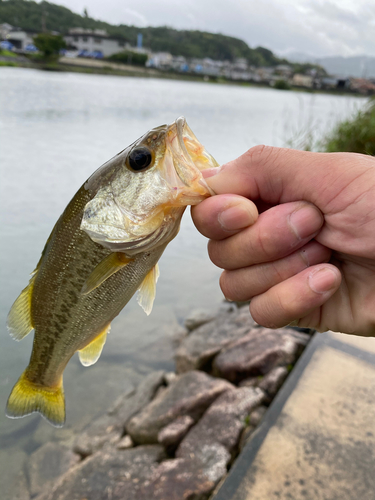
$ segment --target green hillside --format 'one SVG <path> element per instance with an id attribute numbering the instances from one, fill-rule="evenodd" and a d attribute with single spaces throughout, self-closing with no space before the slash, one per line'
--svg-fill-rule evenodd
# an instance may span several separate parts
<path id="1" fill-rule="evenodd" d="M 241 57 L 246 58 L 250 64 L 258 66 L 269 66 L 278 64 L 287 61 L 278 59 L 267 49 L 260 47 L 252 50 L 243 40 L 223 35 L 197 31 L 180 31 L 167 27 L 156 27 L 138 28 L 134 26 L 114 25 L 77 14 L 62 6 L 47 2 L 38 3 L 26 0 L 0 0 L 0 23 L 6 23 L 37 32 L 42 31 L 44 22 L 47 31 L 57 31 L 63 34 L 67 33 L 69 28 L 80 27 L 91 29 L 104 29 L 111 35 L 121 36 L 135 46 L 137 33 L 143 33 L 144 46 L 154 51 L 166 51 L 176 55 L 201 58 L 208 57 L 218 60 L 231 60 Z"/>

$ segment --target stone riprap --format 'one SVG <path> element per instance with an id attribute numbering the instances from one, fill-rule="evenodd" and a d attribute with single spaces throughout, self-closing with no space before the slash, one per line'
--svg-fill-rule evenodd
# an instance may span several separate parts
<path id="1" fill-rule="evenodd" d="M 187 336 L 183 338 L 181 344 L 176 350 L 175 359 L 177 373 L 181 373 L 196 369 L 204 369 L 222 349 L 233 341 L 241 338 L 251 330 L 257 327 L 257 325 L 250 315 L 248 309 L 246 307 L 225 313 L 221 313 L 213 320 L 204 324 L 196 329 Z"/>
<path id="2" fill-rule="evenodd" d="M 165 371 L 157 371 L 148 375 L 138 386 L 137 390 L 119 397 L 105 415 L 100 416 L 87 426 L 83 431 L 76 439 L 73 446 L 74 451 L 84 457 L 90 455 L 101 448 L 106 445 L 114 445 L 119 441 L 123 434 L 125 425 L 132 416 L 138 412 L 152 400 L 156 392 L 164 382 Z"/>
<path id="3" fill-rule="evenodd" d="M 158 434 L 161 429 L 171 423 L 178 417 L 184 415 L 188 415 L 195 421 L 197 421 L 214 400 L 223 392 L 233 387 L 231 384 L 224 380 L 212 377 L 203 372 L 195 371 L 191 371 L 178 377 L 157 397 L 145 407 L 127 423 L 126 428 L 127 433 L 131 436 L 134 442 L 142 444 L 151 443 L 156 443 L 158 439 Z"/>
<path id="4" fill-rule="evenodd" d="M 165 458 L 164 449 L 159 445 L 154 446 L 141 446 L 126 450 L 102 450 L 91 456 L 63 475 L 52 488 L 49 492 L 43 494 L 37 500 L 80 500 L 84 499 L 95 500 L 103 500 L 103 498 L 114 500 L 135 500 L 144 484 L 150 477 L 154 469 L 158 467 L 160 461 Z"/>
<path id="5" fill-rule="evenodd" d="M 241 433 L 245 427 L 245 420 L 249 413 L 263 402 L 265 398 L 264 392 L 260 388 L 243 387 L 225 391 L 210 407 L 199 421 L 183 440 L 177 450 L 176 456 L 180 458 L 186 458 L 194 456 L 197 450 L 204 446 L 221 445 L 228 451 L 229 459 L 235 450 L 240 438 Z"/>
<path id="6" fill-rule="evenodd" d="M 247 334 L 232 342 L 222 349 L 213 362 L 214 373 L 234 383 L 238 382 L 251 376 L 264 376 L 274 368 L 278 366 L 287 366 L 295 362 L 298 352 L 299 344 L 293 333 L 289 333 L 287 329 L 274 330 L 265 328 L 257 328 L 251 330 Z"/>
<path id="7" fill-rule="evenodd" d="M 251 438 L 271 402 L 311 336 L 309 332 L 290 329 L 268 330 L 257 325 L 251 317 L 247 307 L 237 308 L 235 304 L 224 303 L 216 314 L 200 311 L 193 312 L 185 323 L 189 333 L 182 337 L 176 351 L 176 373 L 159 371 L 149 374 L 135 390 L 118 398 L 107 413 L 97 418 L 76 437 L 72 450 L 56 443 L 56 462 L 60 464 L 53 473 L 41 465 L 53 448 L 44 445 L 33 454 L 37 459 L 27 472 L 28 480 L 28 500 L 33 496 L 33 500 L 101 500 L 106 497 L 115 500 L 207 500 L 226 473 L 236 456 Z M 41 482 L 45 479 L 46 488 L 40 489 Z"/>
<path id="8" fill-rule="evenodd" d="M 35 496 L 43 492 L 50 487 L 57 478 L 65 473 L 80 461 L 80 457 L 67 447 L 58 443 L 48 442 L 39 448 L 32 454 L 27 462 L 27 475 L 29 479 L 30 490 L 31 496 Z"/>

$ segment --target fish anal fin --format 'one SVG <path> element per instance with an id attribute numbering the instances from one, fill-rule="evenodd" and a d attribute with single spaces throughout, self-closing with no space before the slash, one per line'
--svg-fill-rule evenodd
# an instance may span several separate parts
<path id="1" fill-rule="evenodd" d="M 84 295 L 89 293 L 96 288 L 102 284 L 108 278 L 128 264 L 132 259 L 128 257 L 123 253 L 119 252 L 115 252 L 110 254 L 99 263 L 88 277 L 83 286 L 81 292 Z"/>
<path id="2" fill-rule="evenodd" d="M 148 316 L 151 313 L 156 293 L 156 284 L 160 274 L 158 264 L 156 264 L 145 277 L 138 291 L 138 302 Z"/>
<path id="3" fill-rule="evenodd" d="M 6 415 L 11 418 L 20 418 L 34 412 L 38 412 L 52 424 L 57 427 L 62 427 L 65 422 L 65 404 L 64 393 L 62 383 L 62 378 L 59 385 L 55 387 L 50 387 L 40 386 L 28 380 L 25 371 L 14 387 L 7 402 Z"/>
<path id="4" fill-rule="evenodd" d="M 111 324 L 109 324 L 101 331 L 97 337 L 93 340 L 84 348 L 78 351 L 80 361 L 83 366 L 90 366 L 94 364 L 99 358 L 103 349 L 104 345 L 106 341 L 107 335 L 109 333 Z"/>
<path id="5" fill-rule="evenodd" d="M 27 287 L 23 289 L 21 293 L 13 304 L 8 315 L 7 322 L 7 326 L 11 336 L 18 341 L 22 340 L 34 328 L 31 316 L 31 304 L 34 282 L 36 277 L 36 273 L 34 273 L 31 278 Z"/>

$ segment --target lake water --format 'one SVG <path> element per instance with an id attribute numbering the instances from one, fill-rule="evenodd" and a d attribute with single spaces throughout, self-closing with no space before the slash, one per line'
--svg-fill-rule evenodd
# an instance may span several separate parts
<path id="1" fill-rule="evenodd" d="M 151 316 L 147 317 L 133 299 L 115 321 L 100 360 L 92 367 L 83 369 L 75 355 L 64 372 L 67 418 L 65 429 L 54 429 L 36 414 L 20 420 L 6 419 L 4 411 L 9 392 L 28 362 L 32 344 L 32 334 L 18 344 L 7 335 L 5 324 L 7 312 L 15 299 L 28 282 L 28 275 L 34 268 L 53 225 L 78 188 L 100 165 L 152 127 L 173 121 L 176 117 L 184 115 L 195 134 L 221 164 L 234 158 L 258 143 L 281 146 L 292 140 L 297 146 L 302 136 L 310 134 L 319 139 L 339 120 L 349 116 L 364 104 L 365 99 L 240 86 L 178 81 L 44 72 L 28 69 L 0 68 L 0 159 L 2 171 L 1 180 L 0 317 L 1 331 L 0 372 L 0 482 L 3 491 L 2 498 L 12 498 L 11 491 L 18 472 L 22 470 L 29 454 L 48 440 L 68 440 L 73 431 L 79 430 L 96 415 L 102 413 L 121 392 L 128 390 L 150 371 L 160 367 L 173 370 L 171 336 L 186 314 L 194 308 L 216 308 L 222 299 L 218 284 L 219 271 L 210 263 L 206 254 L 206 241 L 194 228 L 187 213 L 184 218 L 180 233 L 167 249 L 160 263 L 161 276 L 157 286 L 157 295 Z"/>

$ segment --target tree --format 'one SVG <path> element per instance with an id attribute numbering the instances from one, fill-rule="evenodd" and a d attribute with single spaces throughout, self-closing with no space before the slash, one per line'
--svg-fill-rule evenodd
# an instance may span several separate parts
<path id="1" fill-rule="evenodd" d="M 57 55 L 61 49 L 65 48 L 66 46 L 65 42 L 61 35 L 53 35 L 50 33 L 40 33 L 34 37 L 33 41 L 38 50 L 42 52 L 46 58 L 53 58 L 53 56 Z"/>
<path id="2" fill-rule="evenodd" d="M 83 13 L 84 17 L 87 18 L 89 17 L 87 8 L 85 6 Z"/>

